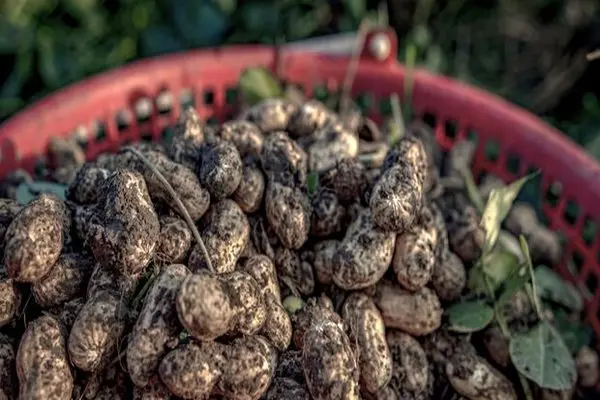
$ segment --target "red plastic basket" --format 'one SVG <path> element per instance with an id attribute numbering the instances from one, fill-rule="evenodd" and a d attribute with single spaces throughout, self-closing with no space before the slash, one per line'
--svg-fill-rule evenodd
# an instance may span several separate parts
<path id="1" fill-rule="evenodd" d="M 264 66 L 273 70 L 277 67 L 285 80 L 299 84 L 309 96 L 324 92 L 333 93 L 340 89 L 349 61 L 348 57 L 289 51 L 277 52 L 273 47 L 251 46 L 234 46 L 226 48 L 196 51 L 141 61 L 73 85 L 42 100 L 20 113 L 0 127 L 0 177 L 20 167 L 32 172 L 39 163 L 43 163 L 50 138 L 74 136 L 85 139 L 87 156 L 92 159 L 102 152 L 115 151 L 124 143 L 145 138 L 159 141 L 166 128 L 175 122 L 182 108 L 180 97 L 187 93 L 202 117 L 223 120 L 234 111 L 236 83 L 241 72 L 249 66 Z M 600 292 L 596 291 L 600 270 L 600 240 L 594 231 L 600 220 L 600 184 L 600 166 L 563 135 L 532 115 L 494 96 L 449 79 L 418 70 L 413 72 L 412 107 L 415 116 L 433 122 L 437 139 L 446 151 L 458 140 L 472 136 L 477 138 L 477 150 L 473 168 L 476 176 L 488 171 L 509 182 L 534 169 L 541 169 L 542 212 L 551 228 L 562 233 L 565 239 L 565 256 L 558 272 L 588 292 L 587 319 L 600 335 Z M 405 70 L 396 61 L 398 40 L 391 31 L 378 31 L 367 36 L 352 91 L 374 120 L 379 121 L 388 112 L 389 98 L 394 93 L 403 94 Z M 378 53 L 372 50 L 381 38 L 387 38 L 388 52 Z M 149 116 L 142 120 L 138 119 L 140 104 L 150 106 Z M 161 113 L 161 103 L 170 96 L 172 105 Z M 485 151 L 493 147 L 495 152 Z"/>

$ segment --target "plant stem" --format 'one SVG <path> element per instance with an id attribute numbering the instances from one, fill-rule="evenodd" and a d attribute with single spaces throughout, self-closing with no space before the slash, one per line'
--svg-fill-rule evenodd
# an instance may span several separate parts
<path id="1" fill-rule="evenodd" d="M 508 340 L 510 337 L 510 332 L 502 313 L 503 312 L 499 308 L 496 300 L 494 291 L 487 275 L 484 274 L 483 277 L 484 283 L 488 292 L 488 297 L 492 300 L 494 312 L 494 318 L 498 324 L 499 327 L 504 337 Z M 481 268 L 481 264 L 477 264 L 474 268 Z"/>
<path id="2" fill-rule="evenodd" d="M 369 31 L 369 25 L 366 19 L 361 22 L 356 39 L 355 47 L 347 68 L 341 92 L 339 110 L 342 117 L 346 115 L 350 112 L 351 104 L 351 90 L 353 85 L 360 61 L 360 55 L 365 43 L 367 34 Z"/>
<path id="3" fill-rule="evenodd" d="M 600 49 L 599 49 L 586 54 L 586 58 L 588 61 L 592 61 L 600 58 Z"/>
<path id="4" fill-rule="evenodd" d="M 527 400 L 533 400 L 533 395 L 531 391 L 531 389 L 527 380 L 521 373 L 518 373 L 519 379 L 524 392 L 525 396 Z"/>
<path id="5" fill-rule="evenodd" d="M 391 97 L 391 105 L 394 122 L 398 130 L 397 131 L 388 132 L 393 136 L 388 139 L 390 146 L 392 146 L 405 135 L 406 129 L 399 99 L 398 93 L 394 93 Z"/>
<path id="6" fill-rule="evenodd" d="M 195 239 L 200 247 L 206 262 L 209 271 L 214 272 L 211 260 L 203 241 L 198 231 L 185 206 L 175 191 L 170 184 L 158 169 L 140 152 L 136 149 L 130 146 L 127 146 L 122 149 L 131 152 L 139 158 L 157 177 L 169 194 L 172 197 L 189 227 Z"/>
<path id="7" fill-rule="evenodd" d="M 132 299 L 131 308 L 132 310 L 136 310 L 140 303 L 147 293 L 149 291 L 150 287 L 156 279 L 158 275 L 154 269 L 146 281 L 143 286 L 133 300 Z"/>

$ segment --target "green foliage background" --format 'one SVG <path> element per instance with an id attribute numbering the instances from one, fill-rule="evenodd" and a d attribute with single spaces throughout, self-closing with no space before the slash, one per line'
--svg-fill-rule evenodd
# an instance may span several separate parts
<path id="1" fill-rule="evenodd" d="M 296 0 L 0 0 L 0 122 L 38 98 L 75 81 L 140 58 L 200 47 L 242 43 L 276 43 L 356 29 L 363 18 L 381 18 L 381 3 L 387 3 L 390 23 L 396 28 L 401 40 L 400 59 L 489 89 L 536 112 L 565 131 L 595 155 L 600 156 L 600 104 L 595 93 L 596 87 L 575 88 L 575 93 L 562 93 L 542 108 L 532 94 L 547 74 L 535 61 L 549 57 L 547 64 L 553 65 L 552 51 L 573 52 L 572 39 L 590 26 L 597 26 L 599 8 L 593 0 L 533 0 L 526 2 L 518 0 L 387 0 L 332 0 L 326 1 Z M 523 25 L 541 37 L 552 37 L 541 44 L 520 39 L 514 43 L 506 39 L 505 21 L 522 23 L 515 28 L 509 25 L 508 32 Z M 559 80 L 575 86 L 579 76 L 570 76 L 567 69 L 565 78 Z M 582 44 L 575 43 L 576 50 L 594 45 L 585 37 Z M 506 49 L 514 44 L 515 50 L 507 57 Z M 560 102 L 567 101 L 570 106 L 566 112 Z M 554 43 L 550 49 L 545 42 Z"/>

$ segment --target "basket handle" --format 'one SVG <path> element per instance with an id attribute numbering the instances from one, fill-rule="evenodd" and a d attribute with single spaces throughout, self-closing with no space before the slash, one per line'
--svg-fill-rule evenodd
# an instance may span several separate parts
<path id="1" fill-rule="evenodd" d="M 307 51 L 326 54 L 332 56 L 338 56 L 349 57 L 354 51 L 358 34 L 355 32 L 323 36 L 289 43 L 282 46 L 287 52 L 305 52 Z M 361 53 L 361 59 L 373 61 L 381 63 L 388 63 L 397 61 L 398 47 L 398 41 L 394 30 L 390 28 L 376 28 L 368 31 Z"/>

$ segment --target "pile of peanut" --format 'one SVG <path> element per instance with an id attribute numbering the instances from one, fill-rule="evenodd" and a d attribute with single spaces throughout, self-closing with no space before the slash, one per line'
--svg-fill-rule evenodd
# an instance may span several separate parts
<path id="1" fill-rule="evenodd" d="M 298 103 L 270 99 L 252 107 L 237 118 L 215 127 L 204 124 L 192 108 L 184 112 L 168 145 L 138 144 L 133 146 L 169 183 L 177 197 L 141 158 L 127 148 L 87 163 L 77 146 L 53 144 L 58 154 L 53 178 L 68 185 L 66 201 L 45 193 L 24 206 L 18 203 L 7 179 L 2 189 L 7 197 L 0 200 L 0 230 L 3 267 L 0 271 L 0 399 L 247 399 L 326 400 L 349 399 L 397 400 L 438 399 L 508 400 L 518 398 L 515 380 L 504 373 L 508 362 L 500 339 L 494 341 L 494 325 L 482 333 L 488 353 L 473 345 L 470 337 L 444 328 L 443 307 L 465 294 L 466 268 L 480 257 L 485 234 L 479 223 L 480 216 L 461 188 L 446 187 L 440 177 L 456 176 L 457 155 L 451 153 L 444 162 L 431 133 L 420 123 L 410 126 L 405 136 L 392 147 L 369 133 L 360 117 L 341 117 L 316 100 Z M 598 355 L 586 347 L 578 354 L 579 384 L 589 388 L 598 382 Z M 510 304 L 510 322 L 525 319 L 532 311 L 518 294 Z M 549 233 L 533 256 L 540 259 L 557 257 L 543 246 L 553 246 L 556 239 Z M 573 394 L 536 390 L 536 399 L 567 399 Z M 535 231 L 514 221 L 516 234 Z M 186 219 L 186 212 L 199 231 L 199 242 Z M 385 152 L 381 160 L 373 155 L 373 148 Z"/>

